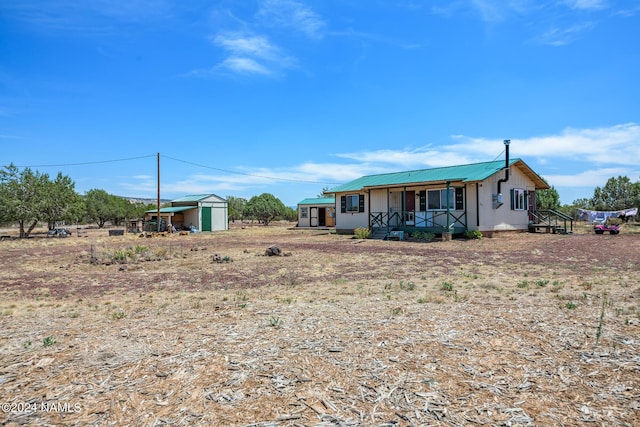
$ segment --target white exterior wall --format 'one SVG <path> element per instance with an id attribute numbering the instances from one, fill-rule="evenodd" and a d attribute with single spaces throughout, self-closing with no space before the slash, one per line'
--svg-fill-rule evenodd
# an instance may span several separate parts
<path id="1" fill-rule="evenodd" d="M 480 196 L 480 226 L 476 228 L 480 231 L 504 231 L 527 230 L 529 221 L 528 216 L 528 210 L 511 210 L 510 190 L 516 188 L 524 189 L 526 192 L 535 190 L 534 184 L 517 168 L 511 166 L 509 180 L 501 184 L 502 200 L 502 205 L 496 209 L 494 209 L 493 195 L 497 193 L 498 180 L 504 178 L 506 172 L 502 171 L 479 184 Z M 476 224 L 475 214 L 472 224 Z"/>
<path id="2" fill-rule="evenodd" d="M 470 183 L 465 185 L 465 198 L 467 213 L 467 229 L 471 231 L 479 230 L 478 219 L 477 215 L 478 211 L 477 207 L 478 207 L 477 201 L 478 199 L 476 189 L 481 190 L 480 183 Z"/>
<path id="3" fill-rule="evenodd" d="M 211 220 L 212 222 L 211 227 L 212 231 L 221 231 L 228 230 L 228 205 L 226 200 L 213 196 L 203 199 L 200 203 L 200 207 L 211 207 Z M 199 231 L 203 229 L 201 221 L 202 221 L 202 215 L 199 209 Z"/>
<path id="4" fill-rule="evenodd" d="M 311 209 L 312 205 L 298 205 L 298 227 L 310 227 L 311 223 Z M 303 209 L 306 210 L 306 217 L 303 217 L 302 214 Z"/>
<path id="5" fill-rule="evenodd" d="M 388 204 L 387 189 L 375 189 L 370 191 L 369 195 L 370 197 L 370 212 L 388 212 Z"/>
<path id="6" fill-rule="evenodd" d="M 365 192 L 349 192 L 347 193 L 336 193 L 336 230 L 339 232 L 351 232 L 357 228 L 369 228 L 369 195 Z M 349 212 L 343 213 L 341 210 L 341 196 L 350 195 L 364 194 L 364 202 L 365 212 Z"/>
<path id="7" fill-rule="evenodd" d="M 194 209 L 191 209 L 184 211 L 184 225 L 188 227 L 193 226 L 200 228 L 199 226 L 198 209 L 194 207 Z"/>

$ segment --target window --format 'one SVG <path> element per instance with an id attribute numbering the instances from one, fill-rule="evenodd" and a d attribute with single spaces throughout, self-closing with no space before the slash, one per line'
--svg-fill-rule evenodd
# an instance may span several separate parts
<path id="1" fill-rule="evenodd" d="M 511 189 L 511 210 L 527 210 L 527 194 L 525 189 L 519 189 Z"/>
<path id="2" fill-rule="evenodd" d="M 349 212 L 358 212 L 358 205 L 359 199 L 358 195 L 347 195 L 346 198 L 347 205 L 346 206 L 346 211 Z"/>
<path id="3" fill-rule="evenodd" d="M 453 188 L 448 189 L 448 193 L 446 189 L 438 190 L 429 190 L 427 193 L 427 206 L 428 210 L 444 210 L 448 209 L 446 208 L 453 209 L 459 204 L 456 201 L 456 193 Z"/>
<path id="4" fill-rule="evenodd" d="M 347 195 L 341 196 L 341 213 L 354 212 L 364 212 L 364 195 L 353 194 L 351 195 Z"/>
<path id="5" fill-rule="evenodd" d="M 300 217 L 303 218 L 308 218 L 308 208 L 306 207 L 301 207 L 300 210 Z"/>

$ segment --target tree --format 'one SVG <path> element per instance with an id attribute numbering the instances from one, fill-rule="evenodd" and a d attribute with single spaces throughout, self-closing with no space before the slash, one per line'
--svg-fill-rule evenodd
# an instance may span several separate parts
<path id="1" fill-rule="evenodd" d="M 327 186 L 325 186 L 324 188 L 323 186 L 322 192 L 316 197 L 321 198 L 327 197 L 327 195 L 326 193 L 331 189 Z"/>
<path id="2" fill-rule="evenodd" d="M 536 191 L 536 209 L 543 210 L 557 210 L 561 207 L 559 193 L 558 193 L 554 186 L 551 186 L 549 189 Z"/>
<path id="3" fill-rule="evenodd" d="M 264 193 L 259 196 L 253 196 L 246 204 L 243 211 L 244 216 L 254 218 L 266 226 L 276 217 L 285 215 L 286 209 L 284 205 L 278 198 L 268 193 Z"/>
<path id="4" fill-rule="evenodd" d="M 118 217 L 120 208 L 118 198 L 109 194 L 105 190 L 97 189 L 92 189 L 87 192 L 85 196 L 87 215 L 91 221 L 96 222 L 101 229 L 107 221 Z"/>
<path id="5" fill-rule="evenodd" d="M 151 203 L 152 204 L 145 204 L 142 202 L 134 202 L 128 201 L 126 208 L 125 214 L 126 218 L 133 219 L 142 218 L 145 216 L 145 212 L 148 210 L 156 209 L 156 205 Z"/>
<path id="6" fill-rule="evenodd" d="M 592 199 L 592 203 L 594 210 L 609 211 L 613 211 L 625 209 L 633 206 L 638 197 L 637 193 L 634 194 L 638 186 L 632 183 L 628 177 L 624 176 L 620 176 L 616 178 L 613 177 L 609 179 L 603 188 L 597 186 L 594 191 L 594 195 Z"/>
<path id="7" fill-rule="evenodd" d="M 285 207 L 285 212 L 283 216 L 283 219 L 293 222 L 293 221 L 297 221 L 298 217 L 298 213 L 296 209 L 289 207 Z"/>
<path id="8" fill-rule="evenodd" d="M 83 216 L 85 209 L 84 202 L 75 190 L 75 184 L 68 176 L 64 176 L 59 172 L 55 180 L 47 182 L 44 194 L 44 202 L 42 220 L 47 221 L 49 230 L 54 229 L 57 221 L 75 221 Z"/>
<path id="9" fill-rule="evenodd" d="M 247 203 L 247 200 L 243 198 L 231 196 L 227 196 L 227 200 L 229 212 L 228 213 L 229 221 L 233 222 L 240 219 L 243 219 L 243 214 L 244 208 Z"/>
<path id="10" fill-rule="evenodd" d="M 47 174 L 40 174 L 38 171 L 34 172 L 29 168 L 25 168 L 21 172 L 15 165 L 11 164 L 0 171 L 0 201 L 2 208 L 0 211 L 1 222 L 6 223 L 18 221 L 20 229 L 20 238 L 27 238 L 43 216 L 46 195 L 49 179 Z"/>

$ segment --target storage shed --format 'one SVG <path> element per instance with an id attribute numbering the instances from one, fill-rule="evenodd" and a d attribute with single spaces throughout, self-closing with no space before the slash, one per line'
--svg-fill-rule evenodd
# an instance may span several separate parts
<path id="1" fill-rule="evenodd" d="M 322 198 L 311 198 L 305 199 L 298 203 L 298 227 L 335 227 L 335 197 L 324 197 Z"/>
<path id="2" fill-rule="evenodd" d="M 199 231 L 207 232 L 214 231 L 222 231 L 228 229 L 228 205 L 227 200 L 214 194 L 202 194 L 185 196 L 171 201 L 169 206 L 160 209 L 161 223 L 164 223 L 167 227 L 172 226 L 179 230 L 188 230 L 194 227 Z M 157 221 L 157 210 L 150 210 L 146 212 L 145 221 Z"/>

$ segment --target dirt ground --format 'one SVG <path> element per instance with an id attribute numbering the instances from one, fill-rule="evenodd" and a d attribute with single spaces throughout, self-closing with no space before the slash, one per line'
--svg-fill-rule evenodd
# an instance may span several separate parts
<path id="1" fill-rule="evenodd" d="M 135 235 L 109 237 L 106 230 L 89 230 L 69 238 L 0 240 L 0 425 L 265 426 L 640 426 L 640 233 L 627 226 L 618 236 L 594 235 L 586 225 L 570 235 L 520 233 L 488 239 L 423 242 L 358 240 L 321 230 L 293 230 L 281 225 L 235 227 L 226 232 L 146 238 Z M 279 245 L 281 256 L 264 256 L 266 248 Z"/>

